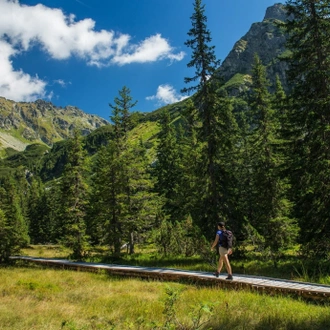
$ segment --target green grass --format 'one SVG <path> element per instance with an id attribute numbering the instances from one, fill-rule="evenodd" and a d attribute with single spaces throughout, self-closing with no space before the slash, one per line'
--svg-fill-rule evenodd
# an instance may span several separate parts
<path id="1" fill-rule="evenodd" d="M 160 128 L 157 122 L 145 122 L 140 124 L 132 130 L 129 134 L 129 138 L 131 142 L 138 142 L 140 138 L 144 141 L 144 142 L 154 138 L 159 132 Z"/>
<path id="2" fill-rule="evenodd" d="M 223 88 L 227 89 L 228 88 L 237 88 L 244 85 L 244 86 L 247 85 L 251 84 L 251 76 L 247 74 L 236 73 L 232 78 L 227 81 L 223 87 Z"/>
<path id="3" fill-rule="evenodd" d="M 2 130 L 4 132 L 7 134 L 8 134 L 20 141 L 27 144 L 31 144 L 31 141 L 23 137 L 22 133 L 23 134 L 25 127 L 21 125 L 20 126 L 18 129 Z"/>
<path id="4" fill-rule="evenodd" d="M 255 253 L 251 252 L 243 259 L 234 254 L 230 258 L 234 274 L 244 274 L 286 279 L 305 282 L 312 282 L 326 284 L 330 285 L 329 267 L 328 262 L 318 262 L 317 268 L 312 261 L 303 260 L 297 256 L 297 252 L 293 250 L 287 252 L 286 256 L 278 261 L 276 268 L 273 262 L 260 253 Z M 169 256 L 165 257 L 158 253 L 157 248 L 153 245 L 136 245 L 135 254 L 129 255 L 124 251 L 119 258 L 111 257 L 107 247 L 97 247 L 92 250 L 89 258 L 85 261 L 92 262 L 113 263 L 125 265 L 181 269 L 186 270 L 213 272 L 215 269 L 205 257 L 196 255 L 191 257 L 179 256 Z M 29 248 L 23 249 L 21 254 L 30 256 L 50 258 L 66 258 L 70 255 L 70 251 L 59 245 L 31 245 Z M 215 264 L 217 261 L 217 256 L 207 252 L 207 257 L 213 259 Z"/>
<path id="5" fill-rule="evenodd" d="M 97 274 L 82 272 L 56 270 L 36 267 L 17 266 L 13 267 L 0 268 L 0 291 L 1 295 L 0 314 L 0 329 L 18 329 L 22 330 L 39 329 L 162 329 L 199 329 L 193 326 L 194 319 L 201 309 L 201 323 L 208 321 L 201 329 L 268 329 L 314 330 L 329 329 L 330 319 L 330 309 L 326 306 L 311 304 L 290 298 L 266 296 L 245 291 L 221 290 L 217 288 L 142 280 L 109 276 L 104 273 Z M 172 307 L 176 322 L 173 317 L 165 328 L 166 318 L 170 316 L 169 311 L 164 312 L 165 306 L 169 301 L 169 297 L 166 293 L 169 289 L 179 294 Z"/>

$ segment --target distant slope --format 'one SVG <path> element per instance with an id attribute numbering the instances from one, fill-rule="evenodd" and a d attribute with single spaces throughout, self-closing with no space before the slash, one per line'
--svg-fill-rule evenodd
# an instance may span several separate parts
<path id="1" fill-rule="evenodd" d="M 100 117 L 86 113 L 76 107 L 68 106 L 63 108 L 54 106 L 52 103 L 40 100 L 33 102 L 16 102 L 0 97 L 0 155 L 4 156 L 4 151 L 7 147 L 19 151 L 24 150 L 27 145 L 35 143 L 42 143 L 52 147 L 54 142 L 68 138 L 72 133 L 75 128 L 79 129 L 85 136 L 97 128 L 108 124 L 108 122 Z"/>
<path id="2" fill-rule="evenodd" d="M 113 136 L 113 127 L 105 120 L 97 116 L 87 114 L 75 107 L 55 107 L 52 103 L 39 100 L 31 103 L 17 103 L 0 97 L 0 155 L 3 159 L 0 163 L 0 172 L 22 165 L 32 171 L 39 170 L 42 178 L 46 181 L 60 176 L 66 162 L 66 140 L 71 134 L 74 128 L 78 128 L 85 136 L 85 148 L 91 156 L 96 155 L 101 146 L 106 144 Z M 283 86 L 287 88 L 286 75 L 286 63 L 278 58 L 287 52 L 285 48 L 286 36 L 282 30 L 276 23 L 287 19 L 283 4 L 276 4 L 267 9 L 264 21 L 252 24 L 250 29 L 235 45 L 220 67 L 219 71 L 224 80 L 224 86 L 232 97 L 238 97 L 251 86 L 251 72 L 254 54 L 257 53 L 267 68 L 268 76 L 273 83 L 276 73 L 280 76 Z M 128 138 L 133 142 L 141 139 L 145 144 L 152 159 L 155 155 L 155 149 L 157 145 L 157 136 L 160 128 L 157 123 L 163 110 L 168 109 L 174 122 L 179 123 L 182 112 L 187 106 L 188 99 L 162 107 L 150 113 L 135 114 L 135 122 Z M 33 148 L 24 149 L 30 144 L 34 144 Z M 53 147 L 48 152 L 43 146 Z M 33 161 L 34 155 L 38 155 L 37 159 Z"/>
<path id="3" fill-rule="evenodd" d="M 0 132 L 0 148 L 2 147 L 8 149 L 6 148 L 11 148 L 18 151 L 22 151 L 25 150 L 25 149 L 28 144 L 13 136 L 9 134 L 2 132 Z"/>

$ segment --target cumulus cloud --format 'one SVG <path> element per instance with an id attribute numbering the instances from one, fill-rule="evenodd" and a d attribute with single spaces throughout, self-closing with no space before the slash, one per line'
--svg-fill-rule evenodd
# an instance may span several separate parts
<path id="1" fill-rule="evenodd" d="M 0 45 L 1 49 L 0 60 L 0 94 L 6 97 L 26 101 L 44 96 L 47 83 L 37 76 L 33 77 L 20 70 L 14 70 L 11 60 L 17 55 L 25 51 L 29 51 L 33 46 L 40 46 L 51 58 L 59 60 L 67 59 L 74 56 L 84 59 L 87 64 L 100 67 L 113 64 L 120 65 L 151 62 L 166 59 L 180 61 L 184 56 L 183 52 L 176 53 L 167 40 L 159 34 L 148 37 L 136 44 L 132 43 L 130 35 L 105 30 L 95 31 L 95 21 L 89 18 L 77 21 L 74 15 L 65 15 L 61 9 L 50 8 L 40 4 L 33 6 L 21 5 L 18 0 L 0 0 Z"/>
<path id="2" fill-rule="evenodd" d="M 14 70 L 11 62 L 10 57 L 15 55 L 17 52 L 7 43 L 0 39 L 0 95 L 13 100 L 30 101 L 34 100 L 38 97 L 45 97 L 45 89 L 46 83 L 38 78 L 38 76 L 33 77 L 25 73 L 21 70 Z"/>
<path id="3" fill-rule="evenodd" d="M 130 47 L 131 51 L 128 53 L 124 53 L 121 51 L 123 47 L 118 52 L 114 57 L 112 61 L 121 65 L 136 62 L 138 63 L 151 62 L 161 59 L 168 58 L 171 60 L 182 60 L 184 56 L 184 51 L 177 54 L 172 54 L 172 49 L 166 39 L 162 38 L 160 34 L 157 34 L 146 39 L 138 45 L 134 45 Z"/>
<path id="4" fill-rule="evenodd" d="M 147 100 L 157 100 L 159 104 L 170 104 L 181 101 L 182 100 L 186 98 L 187 98 L 187 96 L 183 96 L 178 94 L 172 86 L 167 84 L 162 85 L 158 86 L 156 95 L 146 97 Z"/>

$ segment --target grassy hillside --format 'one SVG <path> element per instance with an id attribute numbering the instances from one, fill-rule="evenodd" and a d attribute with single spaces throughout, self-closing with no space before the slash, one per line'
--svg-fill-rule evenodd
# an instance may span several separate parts
<path id="1" fill-rule="evenodd" d="M 32 102 L 16 102 L 0 97 L 0 158 L 5 157 L 7 147 L 19 151 L 23 151 L 27 145 L 36 143 L 51 146 L 56 142 L 67 138 L 71 136 L 74 129 L 80 130 L 83 135 L 87 135 L 97 128 L 108 124 L 107 121 L 97 116 L 85 113 L 76 107 L 68 106 L 64 108 L 55 106 L 50 102 L 39 100 Z"/>
<path id="2" fill-rule="evenodd" d="M 34 173 L 40 174 L 44 181 L 48 181 L 60 176 L 65 166 L 67 153 L 67 140 L 62 140 L 55 143 L 52 148 L 42 144 L 36 144 L 28 145 L 24 151 L 19 151 L 9 148 L 4 150 L 6 157 L 0 160 L 0 176 L 9 173 L 18 167 L 22 167 Z M 130 143 L 136 143 L 142 140 L 151 155 L 155 154 L 155 148 L 157 144 L 157 135 L 159 131 L 159 126 L 156 121 L 150 121 L 145 119 L 135 126 L 129 133 L 129 139 Z M 109 139 L 113 138 L 113 125 L 106 125 L 95 130 L 84 138 L 84 145 L 90 157 L 95 156 L 102 145 L 106 145 Z M 155 116 L 154 120 L 159 117 Z"/>

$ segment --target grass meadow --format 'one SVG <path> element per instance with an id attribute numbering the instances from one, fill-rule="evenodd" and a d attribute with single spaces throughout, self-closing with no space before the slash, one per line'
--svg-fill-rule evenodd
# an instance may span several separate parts
<path id="1" fill-rule="evenodd" d="M 44 267 L 18 262 L 12 265 L 0 268 L 0 329 L 30 330 L 35 329 L 69 329 L 73 330 L 92 329 L 191 329 L 284 330 L 330 330 L 330 309 L 327 303 L 308 302 L 290 297 L 272 296 L 244 291 L 225 290 L 213 287 L 201 287 L 194 285 L 170 282 L 147 281 L 128 277 L 123 278 L 111 276 L 103 272 L 93 273 L 43 268 Z M 208 270 L 208 266 L 198 259 L 164 260 L 162 266 L 160 261 L 137 254 L 134 260 L 128 256 L 121 261 L 132 264 L 153 263 L 164 267 Z M 60 247 L 44 248 L 40 247 L 23 251 L 23 255 L 33 255 L 39 257 L 51 257 L 64 258 L 67 252 Z M 254 268 L 248 262 L 245 268 Z M 238 261 L 235 266 L 240 267 Z M 266 272 L 267 267 L 262 271 Z"/>

